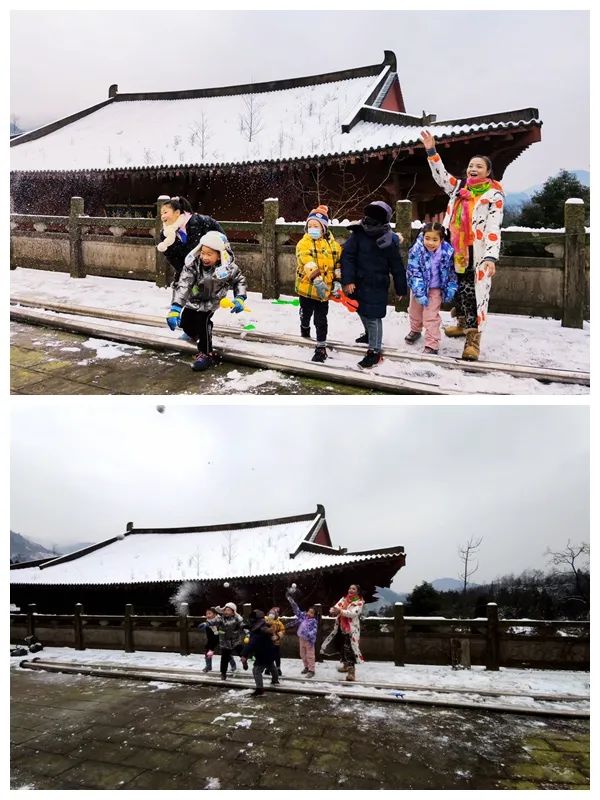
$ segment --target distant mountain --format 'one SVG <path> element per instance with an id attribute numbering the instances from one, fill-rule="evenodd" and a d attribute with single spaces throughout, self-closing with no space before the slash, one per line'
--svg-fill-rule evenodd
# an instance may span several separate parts
<path id="1" fill-rule="evenodd" d="M 56 554 L 40 544 L 28 539 L 20 534 L 10 530 L 10 555 L 11 561 L 17 561 L 21 562 L 48 558 Z"/>
<path id="2" fill-rule="evenodd" d="M 461 591 L 463 587 L 463 581 L 452 578 L 443 578 L 439 579 L 436 579 L 430 582 L 434 589 L 439 592 L 450 591 Z M 471 582 L 467 582 L 467 587 L 471 588 L 480 585 Z"/>
<path id="3" fill-rule="evenodd" d="M 508 192 L 506 195 L 506 203 L 507 207 L 513 206 L 511 207 L 519 206 L 530 201 L 534 194 L 535 194 L 542 189 L 543 184 L 539 184 L 528 188 L 519 192 Z M 575 175 L 582 184 L 589 187 L 590 185 L 590 175 L 589 171 L 581 170 L 567 170 Z"/>

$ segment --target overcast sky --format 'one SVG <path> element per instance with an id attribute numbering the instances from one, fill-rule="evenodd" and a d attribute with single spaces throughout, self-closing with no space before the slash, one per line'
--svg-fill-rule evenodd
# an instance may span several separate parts
<path id="1" fill-rule="evenodd" d="M 13 404 L 11 458 L 11 529 L 45 545 L 99 541 L 123 531 L 128 520 L 140 527 L 212 524 L 262 519 L 313 512 L 318 502 L 324 505 L 333 543 L 355 549 L 404 545 L 407 561 L 392 585 L 398 591 L 408 591 L 423 580 L 459 576 L 458 548 L 471 537 L 483 537 L 476 582 L 546 565 L 545 548 L 560 549 L 568 542 L 589 541 L 589 410 L 582 406 L 376 406 L 190 405 L 167 401 L 165 413 L 158 413 L 155 401 L 139 397 L 108 404 L 93 398 Z"/>
<path id="2" fill-rule="evenodd" d="M 308 75 L 381 62 L 385 48 L 397 54 L 400 81 L 408 113 L 437 113 L 438 119 L 474 116 L 536 106 L 543 121 L 542 142 L 531 147 L 505 172 L 504 185 L 509 193 L 541 183 L 562 168 L 589 170 L 589 13 L 585 11 L 368 11 L 195 12 L 170 10 L 166 12 L 148 11 L 14 11 L 11 15 L 11 111 L 22 127 L 32 128 L 107 99 L 109 84 L 118 83 L 120 92 L 134 92 L 201 88 Z"/>

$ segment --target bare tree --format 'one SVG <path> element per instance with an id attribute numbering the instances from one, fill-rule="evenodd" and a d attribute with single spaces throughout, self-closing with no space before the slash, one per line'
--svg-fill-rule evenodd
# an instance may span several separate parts
<path id="1" fill-rule="evenodd" d="M 234 545 L 234 534 L 230 531 L 223 534 L 224 539 L 224 543 L 222 547 L 222 555 L 226 560 L 228 564 L 231 564 L 235 557 L 236 553 L 236 549 Z"/>
<path id="2" fill-rule="evenodd" d="M 207 114 L 202 109 L 199 120 L 195 120 L 190 128 L 191 130 L 190 142 L 193 146 L 197 141 L 200 148 L 202 160 L 206 155 L 208 143 L 211 137 Z"/>
<path id="3" fill-rule="evenodd" d="M 546 554 L 550 563 L 556 568 L 555 572 L 559 575 L 572 575 L 573 583 L 574 596 L 583 600 L 589 603 L 589 588 L 586 587 L 586 582 L 583 575 L 583 570 L 589 571 L 589 565 L 590 547 L 589 543 L 583 542 L 577 545 L 571 544 L 570 538 L 563 550 L 557 551 L 551 551 L 548 547 Z"/>
<path id="4" fill-rule="evenodd" d="M 244 106 L 244 110 L 240 115 L 240 130 L 251 143 L 263 129 L 263 121 L 261 113 L 263 106 L 257 99 L 255 94 L 242 96 L 242 101 Z"/>
<path id="5" fill-rule="evenodd" d="M 465 545 L 459 549 L 459 555 L 463 565 L 461 570 L 460 577 L 463 583 L 462 595 L 466 595 L 468 580 L 478 569 L 479 565 L 477 560 L 473 566 L 473 558 L 483 540 L 483 536 L 476 540 L 471 537 Z"/>

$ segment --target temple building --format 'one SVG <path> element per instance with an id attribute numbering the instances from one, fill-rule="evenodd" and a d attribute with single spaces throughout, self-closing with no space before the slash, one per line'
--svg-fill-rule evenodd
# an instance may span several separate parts
<path id="1" fill-rule="evenodd" d="M 289 221 L 301 219 L 320 201 L 329 204 L 331 214 L 340 220 L 357 218 L 366 202 L 376 197 L 392 204 L 399 199 L 412 199 L 415 219 L 442 212 L 447 200 L 432 178 L 418 134 L 426 126 L 434 135 L 448 170 L 460 174 L 473 154 L 491 157 L 496 178 L 501 179 L 507 166 L 541 137 L 541 120 L 535 107 L 439 121 L 434 113 L 407 113 L 393 51 L 385 51 L 383 63 L 317 75 L 233 86 L 166 92 L 120 93 L 117 85 L 110 86 L 108 99 L 62 119 L 11 139 L 11 200 L 14 213 L 68 214 L 70 196 L 83 196 L 87 213 L 92 216 L 155 216 L 158 195 L 185 195 L 196 209 L 222 220 L 260 220 L 264 198 L 279 197 L 281 214 Z M 429 87 L 428 96 L 435 95 L 435 87 Z"/>
<path id="2" fill-rule="evenodd" d="M 361 585 L 367 602 L 373 600 L 376 586 L 389 587 L 394 577 L 405 562 L 404 547 L 398 546 L 355 551 L 333 546 L 323 506 L 319 505 L 314 513 L 267 520 L 182 528 L 136 528 L 129 522 L 124 532 L 76 552 L 54 558 L 11 566 L 11 602 L 23 610 L 32 602 L 40 613 L 72 614 L 76 603 L 82 603 L 86 613 L 122 614 L 127 603 L 132 603 L 137 613 L 174 614 L 178 598 L 189 600 L 191 613 L 203 613 L 207 606 L 233 601 L 238 604 L 249 603 L 262 608 L 285 604 L 286 590 L 294 584 L 301 604 L 336 602 L 352 582 Z"/>

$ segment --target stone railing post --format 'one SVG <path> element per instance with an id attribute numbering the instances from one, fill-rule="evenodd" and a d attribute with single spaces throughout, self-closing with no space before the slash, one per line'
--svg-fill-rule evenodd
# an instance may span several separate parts
<path id="1" fill-rule="evenodd" d="M 86 273 L 83 259 L 82 242 L 82 230 L 81 217 L 84 213 L 84 200 L 80 197 L 71 197 L 70 204 L 68 229 L 70 246 L 70 276 L 73 278 L 86 278 Z"/>
<path id="2" fill-rule="evenodd" d="M 156 216 L 154 232 L 155 252 L 155 282 L 157 286 L 163 288 L 168 285 L 168 272 L 169 266 L 167 261 L 165 255 L 156 249 L 156 245 L 160 242 L 160 235 L 162 228 L 161 213 L 161 209 L 164 202 L 170 199 L 168 195 L 161 195 L 157 198 L 156 209 Z"/>
<path id="3" fill-rule="evenodd" d="M 135 652 L 134 643 L 134 619 L 133 621 L 134 610 L 132 604 L 125 604 L 125 614 L 123 623 L 124 633 L 124 651 L 129 653 L 131 652 Z"/>
<path id="4" fill-rule="evenodd" d="M 182 602 L 180 606 L 178 624 L 179 630 L 180 652 L 181 655 L 189 655 L 190 651 L 188 623 L 189 609 L 188 603 Z"/>
<path id="5" fill-rule="evenodd" d="M 565 240 L 564 259 L 563 305 L 562 326 L 581 329 L 583 325 L 586 292 L 585 287 L 585 205 L 582 199 L 572 198 L 565 201 L 564 212 Z"/>
<path id="6" fill-rule="evenodd" d="M 317 620 L 317 635 L 315 643 L 315 657 L 317 662 L 323 662 L 324 658 L 320 651 L 323 639 L 322 618 L 322 604 L 318 603 L 314 604 L 315 616 Z"/>
<path id="7" fill-rule="evenodd" d="M 264 206 L 262 226 L 262 249 L 263 261 L 261 279 L 261 289 L 263 297 L 267 299 L 277 299 L 279 295 L 279 284 L 276 227 L 276 221 L 279 216 L 279 204 L 276 198 L 264 199 Z"/>
<path id="8" fill-rule="evenodd" d="M 485 656 L 486 670 L 499 671 L 499 628 L 498 609 L 496 603 L 487 603 L 486 647 Z"/>
<path id="9" fill-rule="evenodd" d="M 403 241 L 400 247 L 402 257 L 405 267 L 407 263 L 408 251 L 412 243 L 411 239 L 412 227 L 412 202 L 409 200 L 398 200 L 395 205 L 396 232 L 402 236 Z"/>
<path id="10" fill-rule="evenodd" d="M 74 648 L 77 650 L 84 650 L 83 626 L 82 615 L 84 611 L 82 603 L 76 603 L 73 620 L 74 634 Z"/>
<path id="11" fill-rule="evenodd" d="M 402 602 L 396 602 L 394 605 L 394 645 L 394 660 L 395 666 L 405 666 L 406 652 L 406 629 L 404 617 L 404 607 Z"/>
<path id="12" fill-rule="evenodd" d="M 27 635 L 31 636 L 35 635 L 35 623 L 34 616 L 37 608 L 36 604 L 29 604 L 27 614 L 26 625 Z"/>

